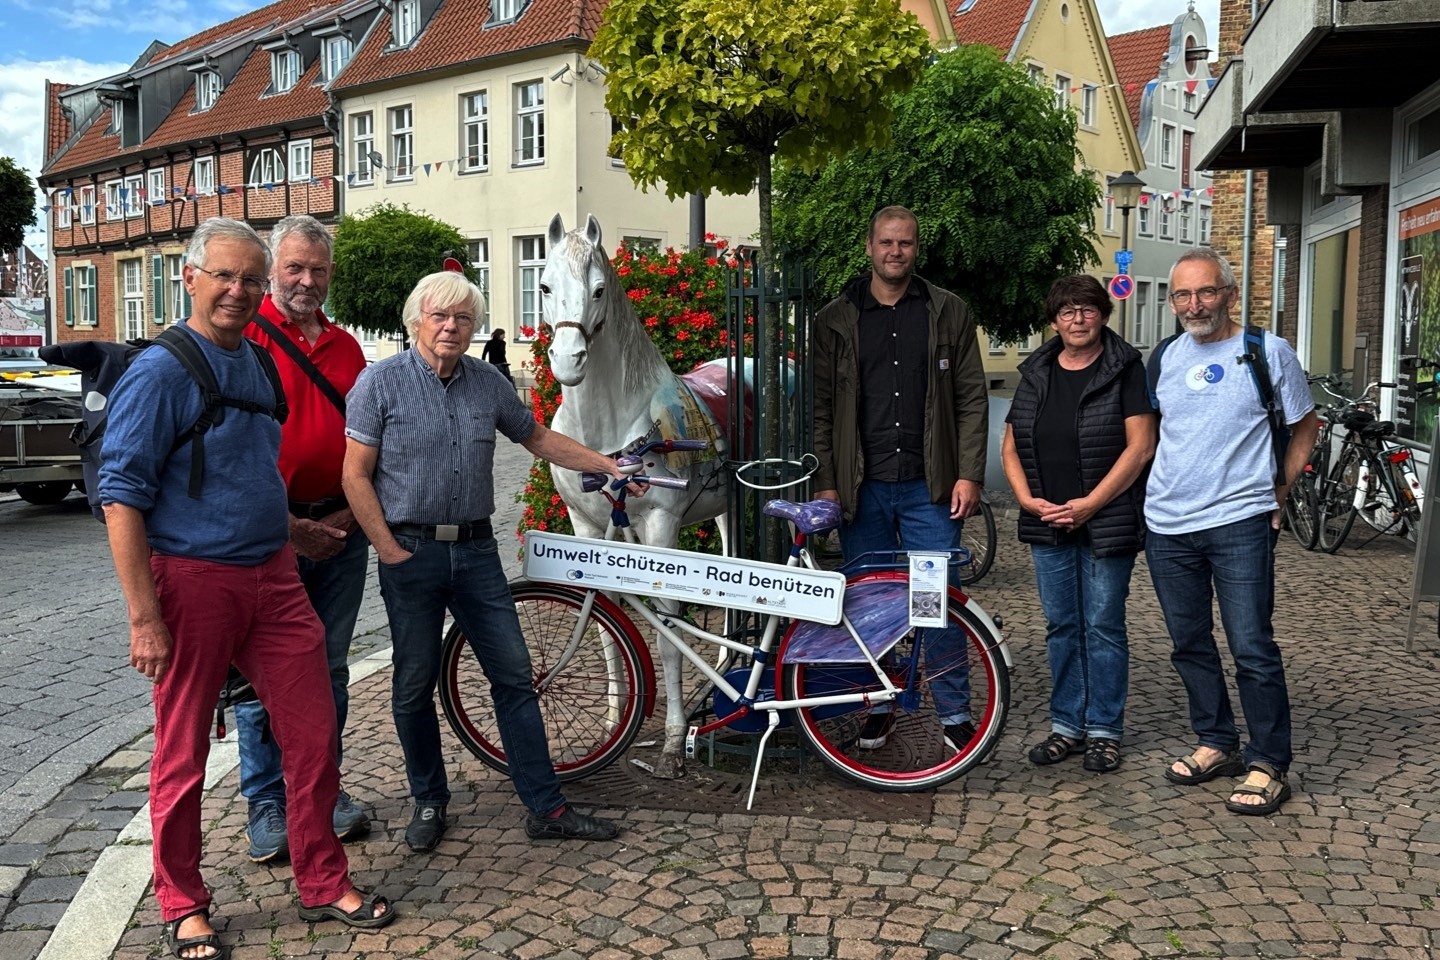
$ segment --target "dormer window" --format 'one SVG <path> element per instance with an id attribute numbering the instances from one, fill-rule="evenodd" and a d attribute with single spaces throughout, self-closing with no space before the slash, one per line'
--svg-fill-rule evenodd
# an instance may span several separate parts
<path id="1" fill-rule="evenodd" d="M 280 50 L 272 53 L 272 93 L 283 94 L 294 88 L 298 81 L 301 71 L 301 59 L 299 53 L 293 50 Z"/>
<path id="2" fill-rule="evenodd" d="M 401 0 L 396 6 L 394 17 L 394 42 L 397 47 L 404 47 L 411 43 L 418 34 L 420 25 L 420 5 L 419 0 Z"/>
<path id="3" fill-rule="evenodd" d="M 349 38 L 342 36 L 333 36 L 325 39 L 323 46 L 323 79 L 327 81 L 332 80 L 343 70 L 350 60 L 353 53 L 353 46 Z"/>
<path id="4" fill-rule="evenodd" d="M 124 113 L 125 105 L 124 101 L 116 100 L 111 105 L 111 124 L 107 133 L 111 135 L 119 135 L 123 129 L 124 125 Z"/>
<path id="5" fill-rule="evenodd" d="M 527 4 L 529 0 L 491 0 L 491 14 L 488 24 L 495 24 L 511 22 L 518 18 L 523 9 Z"/>
<path id="6" fill-rule="evenodd" d="M 196 74 L 196 109 L 200 111 L 208 110 L 214 106 L 221 92 L 221 84 L 219 74 L 213 71 L 204 71 Z"/>

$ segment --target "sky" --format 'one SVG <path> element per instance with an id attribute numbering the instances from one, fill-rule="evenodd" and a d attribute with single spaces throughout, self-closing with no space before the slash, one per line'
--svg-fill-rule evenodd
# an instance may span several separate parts
<path id="1" fill-rule="evenodd" d="M 248 0 L 51 0 L 5 0 L 0 5 L 0 35 L 8 38 L 0 54 L 0 154 L 12 157 L 34 177 L 42 166 L 45 80 L 69 83 L 86 83 L 125 70 L 154 38 L 170 43 L 261 5 Z M 1105 32 L 1111 35 L 1171 22 L 1185 11 L 1187 0 L 1096 0 Z M 1195 0 L 1196 9 L 1210 28 L 1213 48 L 1220 0 Z M 41 255 L 45 253 L 45 235 L 42 228 L 27 235 L 27 243 Z"/>

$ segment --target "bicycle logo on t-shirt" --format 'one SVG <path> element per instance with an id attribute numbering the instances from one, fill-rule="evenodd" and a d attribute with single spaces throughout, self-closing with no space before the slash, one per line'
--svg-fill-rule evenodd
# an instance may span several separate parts
<path id="1" fill-rule="evenodd" d="M 1222 364 L 1197 364 L 1188 371 L 1185 380 L 1190 389 L 1197 391 L 1204 390 L 1208 385 L 1220 382 L 1226 373 Z"/>

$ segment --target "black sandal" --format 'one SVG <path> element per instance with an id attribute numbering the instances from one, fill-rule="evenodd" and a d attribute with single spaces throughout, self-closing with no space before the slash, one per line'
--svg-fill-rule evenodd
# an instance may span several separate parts
<path id="1" fill-rule="evenodd" d="M 1057 763 L 1069 756 L 1085 752 L 1087 743 L 1084 738 L 1074 738 L 1053 732 L 1044 741 L 1029 750 L 1028 758 L 1035 765 L 1048 765 Z"/>
<path id="2" fill-rule="evenodd" d="M 1088 742 L 1083 763 L 1084 769 L 1091 772 L 1107 773 L 1112 772 L 1119 768 L 1121 761 L 1121 756 L 1119 740 L 1106 738 L 1092 738 Z"/>
<path id="3" fill-rule="evenodd" d="M 328 920 L 338 920 L 353 928 L 362 929 L 376 929 L 386 926 L 396 918 L 396 911 L 385 896 L 372 892 L 367 894 L 357 889 L 363 898 L 361 904 L 352 911 L 346 912 L 336 904 L 329 904 L 313 907 L 300 906 L 299 915 L 302 920 L 313 922 Z M 377 916 L 374 911 L 377 906 L 383 906 L 386 910 Z"/>
<path id="4" fill-rule="evenodd" d="M 163 927 L 166 946 L 171 956 L 185 960 L 215 960 L 224 956 L 225 950 L 217 933 L 213 932 L 200 936 L 181 938 L 178 931 L 183 922 L 193 916 L 202 915 L 209 921 L 209 908 L 202 908 L 190 912 L 178 918 L 164 922 Z M 185 957 L 183 950 L 210 947 L 214 952 L 194 958 Z"/>

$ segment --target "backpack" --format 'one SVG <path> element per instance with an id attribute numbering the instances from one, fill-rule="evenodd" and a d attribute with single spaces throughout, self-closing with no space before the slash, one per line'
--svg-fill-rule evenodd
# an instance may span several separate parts
<path id="1" fill-rule="evenodd" d="M 1275 461 L 1275 482 L 1277 486 L 1284 482 L 1284 463 L 1290 440 L 1290 430 L 1282 408 L 1275 395 L 1264 344 L 1264 331 L 1256 325 L 1248 324 L 1244 327 L 1245 352 L 1236 361 L 1247 365 L 1266 416 L 1271 435 L 1272 450 Z M 1153 410 L 1160 412 L 1157 390 L 1160 375 L 1162 355 L 1171 343 L 1183 334 L 1177 333 L 1165 338 L 1157 344 L 1147 362 L 1146 369 L 1149 395 Z"/>
<path id="2" fill-rule="evenodd" d="M 170 451 L 171 455 L 189 442 L 194 444 L 187 496 L 199 500 L 204 474 L 204 437 L 208 430 L 223 420 L 226 408 L 266 414 L 283 424 L 289 414 L 277 368 L 268 352 L 253 341 L 245 340 L 270 381 L 276 399 L 273 406 L 223 396 L 210 364 L 192 336 L 172 326 L 153 339 L 139 339 L 120 344 L 93 340 L 75 341 L 41 347 L 40 357 L 50 364 L 75 368 L 81 372 L 83 418 L 70 437 L 81 450 L 85 487 L 92 513 L 103 522 L 104 516 L 99 497 L 98 475 L 101 464 L 101 443 L 108 421 L 108 399 L 124 372 L 141 352 L 159 344 L 176 358 L 200 390 L 205 405 L 195 423 L 176 437 Z"/>

